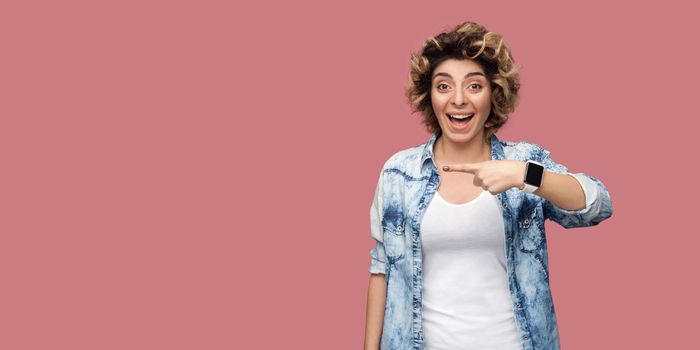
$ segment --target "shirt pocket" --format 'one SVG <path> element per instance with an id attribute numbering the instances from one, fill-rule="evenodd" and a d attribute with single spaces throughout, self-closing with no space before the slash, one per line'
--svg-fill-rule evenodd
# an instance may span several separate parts
<path id="1" fill-rule="evenodd" d="M 520 238 L 519 243 L 519 247 L 521 251 L 530 253 L 537 252 L 546 241 L 543 218 L 542 206 L 538 204 L 521 210 L 518 216 L 517 223 L 517 227 Z"/>
<path id="2" fill-rule="evenodd" d="M 406 221 L 403 208 L 399 207 L 393 207 L 388 210 L 386 210 L 381 222 L 384 233 L 384 241 L 385 251 L 387 258 L 387 262 L 390 264 L 403 258 L 405 249 L 406 226 L 405 225 Z"/>

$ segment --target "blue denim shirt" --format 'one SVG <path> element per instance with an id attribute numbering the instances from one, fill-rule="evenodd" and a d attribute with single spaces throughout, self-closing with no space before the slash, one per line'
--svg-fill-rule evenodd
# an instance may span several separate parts
<path id="1" fill-rule="evenodd" d="M 492 160 L 534 160 L 543 164 L 547 171 L 572 175 L 579 181 L 585 193 L 586 205 L 584 209 L 575 211 L 565 210 L 537 195 L 525 193 L 516 188 L 511 188 L 497 195 L 503 213 L 508 282 L 515 320 L 523 349 L 559 349 L 560 345 L 555 312 L 549 282 L 548 258 L 544 220 L 551 219 L 566 228 L 590 226 L 596 225 L 612 215 L 611 199 L 607 189 L 599 179 L 583 173 L 569 174 L 566 167 L 553 161 L 549 156 L 550 152 L 533 143 L 501 141 L 495 134 L 490 138 Z M 380 175 L 370 212 L 371 236 L 377 241 L 371 252 L 370 273 L 386 274 L 387 292 L 381 345 L 381 349 L 422 350 L 424 345 L 422 322 L 422 257 L 420 226 L 422 218 L 439 185 L 439 173 L 433 160 L 433 146 L 438 134 L 433 134 L 426 143 L 397 152 L 386 161 Z"/>

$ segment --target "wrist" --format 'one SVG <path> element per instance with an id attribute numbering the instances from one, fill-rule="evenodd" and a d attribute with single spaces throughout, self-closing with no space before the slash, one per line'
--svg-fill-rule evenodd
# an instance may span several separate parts
<path id="1" fill-rule="evenodd" d="M 525 162 L 525 169 L 523 173 L 523 192 L 527 193 L 532 194 L 539 189 L 542 184 L 543 179 L 545 170 L 543 164 L 533 160 L 529 160 Z"/>
<path id="2" fill-rule="evenodd" d="M 515 171 L 515 187 L 522 191 L 525 187 L 525 183 L 524 181 L 525 177 L 525 173 L 527 165 L 528 164 L 524 161 L 518 161 L 516 173 Z"/>

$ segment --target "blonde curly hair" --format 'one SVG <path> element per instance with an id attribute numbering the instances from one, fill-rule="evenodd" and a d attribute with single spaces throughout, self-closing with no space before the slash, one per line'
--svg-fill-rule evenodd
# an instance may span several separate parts
<path id="1" fill-rule="evenodd" d="M 472 22 L 465 22 L 456 26 L 452 30 L 441 33 L 426 40 L 421 50 L 415 53 L 411 53 L 411 68 L 405 90 L 406 95 L 414 113 L 420 112 L 422 116 L 422 122 L 430 133 L 442 133 L 435 113 L 432 106 L 431 99 L 432 76 L 434 68 L 447 59 L 472 59 L 484 68 L 488 80 L 492 88 L 491 103 L 491 112 L 486 121 L 492 125 L 486 128 L 486 141 L 503 126 L 508 118 L 508 114 L 514 110 L 519 101 L 519 72 L 521 67 L 515 64 L 509 48 L 499 33 L 489 31 L 482 25 Z"/>

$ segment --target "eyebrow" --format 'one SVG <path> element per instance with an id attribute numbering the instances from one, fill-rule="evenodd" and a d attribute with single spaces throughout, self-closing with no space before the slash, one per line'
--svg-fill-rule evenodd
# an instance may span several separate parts
<path id="1" fill-rule="evenodd" d="M 451 75 L 449 73 L 443 72 L 439 72 L 435 74 L 434 74 L 432 78 L 433 79 L 439 76 L 445 76 L 451 78 L 449 79 L 453 79 Z M 473 76 L 480 75 L 484 77 L 486 76 L 481 72 L 475 71 L 476 72 L 471 72 L 465 75 L 465 79 L 470 77 Z"/>

